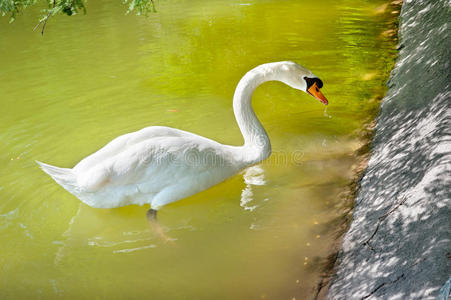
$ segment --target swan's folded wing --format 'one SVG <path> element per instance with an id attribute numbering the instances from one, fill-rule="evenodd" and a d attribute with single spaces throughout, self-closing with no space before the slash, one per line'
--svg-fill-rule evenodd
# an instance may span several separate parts
<path id="1" fill-rule="evenodd" d="M 146 189 L 145 193 L 157 192 L 179 180 L 189 177 L 193 178 L 217 167 L 226 169 L 230 163 L 228 159 L 229 155 L 222 149 L 220 144 L 210 140 L 192 135 L 183 137 L 155 137 L 132 145 L 115 155 L 105 159 L 100 163 L 95 164 L 92 168 L 79 173 L 79 183 L 86 192 L 94 192 L 106 187 L 135 185 Z"/>
<path id="2" fill-rule="evenodd" d="M 150 127 L 147 127 L 135 132 L 125 134 L 115 138 L 106 145 L 94 153 L 86 157 L 77 164 L 73 169 L 80 172 L 91 169 L 98 164 L 102 164 L 113 157 L 119 155 L 120 153 L 128 150 L 137 144 L 157 138 L 162 137 L 179 137 L 189 133 L 174 128 L 159 126 L 154 126 Z"/>

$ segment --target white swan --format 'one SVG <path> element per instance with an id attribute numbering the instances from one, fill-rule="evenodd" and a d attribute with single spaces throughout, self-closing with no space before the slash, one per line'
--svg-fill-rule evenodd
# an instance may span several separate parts
<path id="1" fill-rule="evenodd" d="M 286 61 L 263 64 L 249 71 L 240 81 L 236 89 L 233 100 L 233 107 L 236 119 L 244 139 L 244 146 L 225 145 L 198 135 L 177 129 L 157 126 L 147 128 L 118 137 L 96 152 L 80 161 L 74 168 L 61 168 L 38 162 L 42 169 L 64 188 L 89 206 L 99 208 L 111 208 L 134 204 L 150 204 L 148 215 L 155 217 L 158 209 L 167 204 L 197 193 L 223 181 L 245 167 L 252 165 L 267 158 L 271 152 L 271 145 L 267 134 L 253 111 L 251 104 L 251 96 L 256 87 L 267 81 L 280 81 L 294 88 L 308 93 L 327 105 L 327 100 L 319 90 L 323 86 L 322 81 L 307 69 L 293 62 Z"/>

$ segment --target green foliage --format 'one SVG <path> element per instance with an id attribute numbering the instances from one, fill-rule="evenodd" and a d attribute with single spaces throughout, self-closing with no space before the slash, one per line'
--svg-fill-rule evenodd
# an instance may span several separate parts
<path id="1" fill-rule="evenodd" d="M 153 0 L 123 0 L 124 5 L 128 5 L 127 14 L 133 11 L 135 11 L 137 15 L 146 15 L 150 12 L 156 12 L 156 9 Z"/>
<path id="2" fill-rule="evenodd" d="M 86 6 L 87 0 L 13 0 L 0 0 L 0 12 L 2 16 L 10 15 L 10 22 L 13 22 L 18 14 L 28 7 L 33 5 L 40 4 L 45 2 L 49 8 L 42 10 L 43 13 L 38 25 L 43 24 L 43 28 L 45 27 L 45 23 L 49 17 L 59 14 L 64 14 L 70 16 L 74 15 L 82 11 L 86 14 Z M 123 0 L 123 4 L 128 6 L 126 13 L 129 13 L 133 11 L 138 15 L 146 15 L 150 12 L 155 12 L 156 10 L 153 0 Z"/>
<path id="3" fill-rule="evenodd" d="M 37 0 L 0 0 L 0 13 L 4 16 L 8 14 L 10 15 L 10 22 L 14 21 L 17 14 L 18 13 L 22 10 L 29 6 L 36 4 Z"/>

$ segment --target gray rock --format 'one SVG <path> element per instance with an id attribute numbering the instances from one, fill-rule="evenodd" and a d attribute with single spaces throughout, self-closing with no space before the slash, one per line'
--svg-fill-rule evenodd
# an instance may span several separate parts
<path id="1" fill-rule="evenodd" d="M 451 48 L 449 34 L 450 0 L 410 0 L 403 3 L 400 18 L 400 53 L 388 84 L 389 88 L 380 108 L 370 162 L 361 181 L 360 192 L 356 199 L 353 217 L 350 227 L 344 238 L 342 247 L 328 293 L 329 299 L 435 299 L 451 273 L 451 99 L 449 58 Z"/>

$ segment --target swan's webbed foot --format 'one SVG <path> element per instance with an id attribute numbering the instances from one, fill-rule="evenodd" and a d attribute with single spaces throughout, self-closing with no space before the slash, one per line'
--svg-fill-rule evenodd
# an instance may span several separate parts
<path id="1" fill-rule="evenodd" d="M 165 235 L 165 234 L 162 228 L 158 222 L 157 219 L 157 210 L 151 209 L 149 209 L 146 214 L 147 220 L 148 220 L 153 231 L 161 238 L 166 242 L 171 242 L 175 240 L 173 239 L 172 239 Z"/>
<path id="2" fill-rule="evenodd" d="M 151 209 L 148 210 L 146 214 L 147 220 L 150 222 L 157 222 L 157 210 L 155 210 L 151 208 Z"/>

